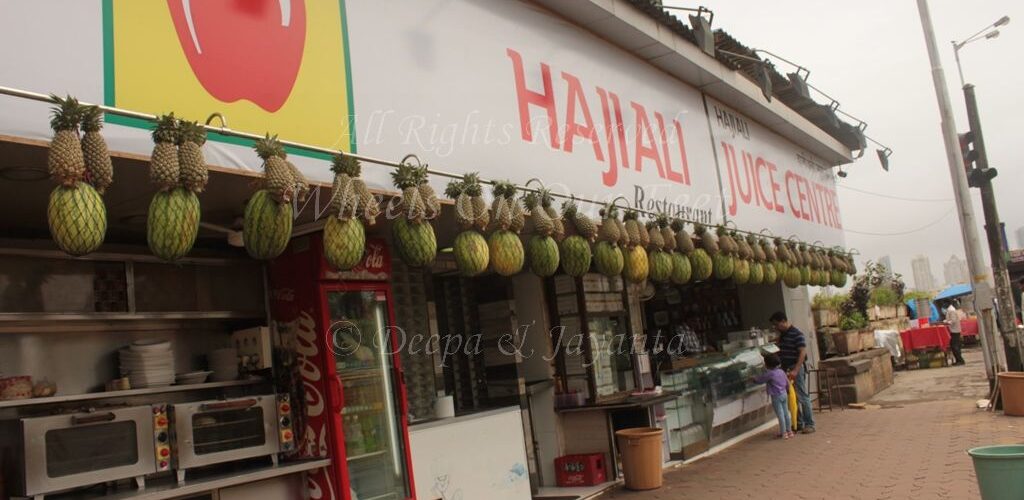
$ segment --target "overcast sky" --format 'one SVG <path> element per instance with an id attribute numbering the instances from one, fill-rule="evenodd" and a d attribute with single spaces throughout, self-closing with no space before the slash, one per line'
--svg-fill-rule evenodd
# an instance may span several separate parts
<path id="1" fill-rule="evenodd" d="M 705 0 L 700 3 L 714 11 L 714 27 L 724 29 L 748 47 L 769 50 L 810 69 L 809 82 L 839 101 L 843 110 L 868 123 L 867 135 L 894 149 L 889 172 L 882 171 L 873 150 L 849 167 L 849 176 L 838 181 L 847 245 L 859 249 L 866 260 L 890 255 L 896 272 L 902 273 L 909 286 L 914 286 L 909 262 L 917 254 L 929 255 L 936 282 L 942 284 L 942 263 L 955 254 L 963 259 L 964 251 L 940 129 L 937 104 L 916 1 L 811 2 L 806 0 L 751 1 L 747 0 Z M 950 40 L 962 40 L 1007 14 L 1012 20 L 996 39 L 975 41 L 960 51 L 966 82 L 975 84 L 990 165 L 1000 170 L 995 185 L 1001 219 L 1005 222 L 1011 249 L 1019 247 L 1014 231 L 1024 224 L 1024 198 L 1016 187 L 1024 180 L 1013 147 L 1022 145 L 1022 131 L 1018 118 L 1024 110 L 1024 72 L 1018 54 L 1024 40 L 1024 2 L 1002 1 L 959 2 L 933 0 L 929 3 L 959 132 L 968 129 L 963 99 Z M 976 189 L 972 189 L 975 209 L 980 224 L 983 218 Z M 666 0 L 665 5 L 693 7 L 694 3 Z M 793 69 L 778 61 L 775 66 L 784 73 Z M 985 255 L 984 233 L 979 229 Z"/>

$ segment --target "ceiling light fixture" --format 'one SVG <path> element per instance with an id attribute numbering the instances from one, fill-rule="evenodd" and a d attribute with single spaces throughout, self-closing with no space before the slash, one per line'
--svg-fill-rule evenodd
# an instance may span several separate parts
<path id="1" fill-rule="evenodd" d="M 710 10 L 703 6 L 696 8 L 665 6 L 663 4 L 662 8 L 666 10 L 678 10 L 692 12 L 696 12 L 696 15 L 688 15 L 689 21 L 697 44 L 708 56 L 715 57 L 715 40 L 712 28 L 714 13 Z M 707 18 L 703 14 L 708 14 Z"/>

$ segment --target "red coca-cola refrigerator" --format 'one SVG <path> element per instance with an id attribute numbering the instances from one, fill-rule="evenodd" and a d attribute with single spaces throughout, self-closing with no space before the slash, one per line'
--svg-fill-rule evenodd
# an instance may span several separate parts
<path id="1" fill-rule="evenodd" d="M 364 261 L 351 271 L 339 272 L 331 268 L 323 257 L 321 233 L 294 238 L 285 252 L 270 264 L 271 313 L 283 342 L 294 342 L 294 383 L 296 395 L 304 401 L 299 440 L 299 458 L 332 458 L 332 467 L 309 475 L 307 488 L 312 499 L 377 500 L 402 500 L 415 498 L 408 438 L 406 396 L 396 344 L 390 284 L 390 256 L 384 240 L 368 239 Z"/>

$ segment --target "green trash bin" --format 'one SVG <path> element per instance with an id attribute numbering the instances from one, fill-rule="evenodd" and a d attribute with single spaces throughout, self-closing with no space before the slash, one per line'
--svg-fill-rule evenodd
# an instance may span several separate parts
<path id="1" fill-rule="evenodd" d="M 1024 445 L 998 445 L 975 448 L 968 450 L 968 454 L 972 457 L 982 500 L 1017 500 L 1024 499 Z"/>

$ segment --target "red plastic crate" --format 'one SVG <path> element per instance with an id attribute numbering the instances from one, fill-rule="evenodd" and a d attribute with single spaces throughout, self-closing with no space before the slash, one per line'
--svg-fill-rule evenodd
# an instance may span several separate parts
<path id="1" fill-rule="evenodd" d="M 602 453 L 588 454 L 567 455 L 555 459 L 556 480 L 558 487 L 591 486 L 598 485 L 606 482 L 605 461 L 603 452 Z"/>

